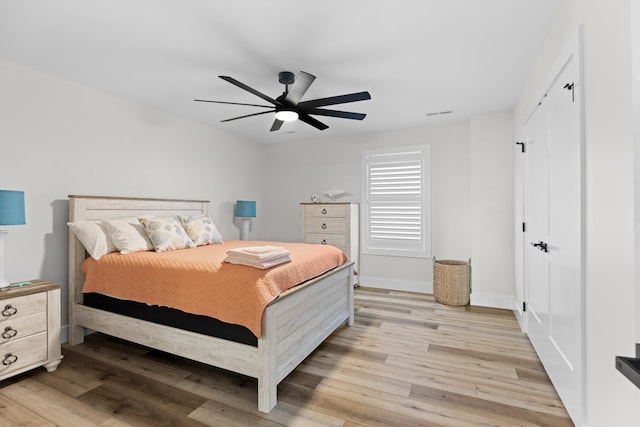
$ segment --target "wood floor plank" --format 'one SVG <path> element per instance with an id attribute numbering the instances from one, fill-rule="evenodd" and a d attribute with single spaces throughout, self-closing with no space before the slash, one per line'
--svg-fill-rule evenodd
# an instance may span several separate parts
<path id="1" fill-rule="evenodd" d="M 36 413 L 28 409 L 4 395 L 0 394 L 0 425 L 6 427 L 30 426 L 37 427 L 55 427 L 54 423 L 42 417 Z"/>
<path id="2" fill-rule="evenodd" d="M 420 399 L 433 401 L 435 405 L 442 406 L 475 414 L 489 417 L 500 424 L 507 423 L 516 425 L 545 426 L 573 426 L 572 422 L 564 417 L 555 416 L 533 410 L 516 407 L 504 404 L 498 404 L 493 401 L 480 398 L 476 398 L 416 385 L 412 390 L 411 397 Z"/>
<path id="3" fill-rule="evenodd" d="M 120 420 L 135 426 L 146 426 L 153 427 L 159 425 L 184 426 L 202 426 L 206 425 L 194 420 L 189 420 L 188 415 L 195 409 L 203 404 L 206 400 L 202 399 L 200 403 L 187 411 L 181 410 L 176 410 L 176 405 L 171 402 L 170 396 L 164 395 L 162 400 L 158 401 L 145 395 L 139 391 L 131 391 L 119 384 L 105 384 L 78 397 L 79 400 L 102 412 L 107 413 Z"/>
<path id="4" fill-rule="evenodd" d="M 69 426 L 92 426 L 115 427 L 171 425 L 176 426 L 240 426 L 249 425 L 275 427 L 452 426 L 566 426 L 571 422 L 533 348 L 510 311 L 471 306 L 451 307 L 437 303 L 431 295 L 358 287 L 355 291 L 355 325 L 341 327 L 278 385 L 278 404 L 268 415 L 257 410 L 257 380 L 100 334 L 89 335 L 85 343 L 77 346 L 63 345 L 64 360 L 56 372 L 48 373 L 40 369 L 0 382 L 0 425 Z"/>
<path id="5" fill-rule="evenodd" d="M 0 393 L 45 419 L 59 426 L 77 426 L 98 425 L 108 420 L 111 415 L 90 406 L 57 390 L 40 383 L 32 378 L 27 378 L 19 382 L 3 388 Z"/>

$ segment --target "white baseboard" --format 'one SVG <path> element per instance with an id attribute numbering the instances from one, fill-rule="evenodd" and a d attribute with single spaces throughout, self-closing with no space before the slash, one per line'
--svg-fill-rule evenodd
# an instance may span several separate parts
<path id="1" fill-rule="evenodd" d="M 398 280 L 390 278 L 385 278 L 365 276 L 360 276 L 359 283 L 361 286 L 375 288 L 392 290 L 433 294 L 433 282 L 427 282 Z M 512 310 L 514 308 L 513 301 L 511 296 L 473 292 L 470 296 L 470 304 L 476 306 L 481 306 L 495 308 Z"/>
<path id="2" fill-rule="evenodd" d="M 432 294 L 433 292 L 433 283 L 431 282 L 411 281 L 399 280 L 388 278 L 384 278 L 364 276 L 360 276 L 359 280 L 359 284 L 364 287 L 368 287 L 375 288 L 402 291 L 423 293 Z"/>
<path id="3" fill-rule="evenodd" d="M 524 313 L 522 309 L 522 304 L 518 301 L 514 300 L 512 305 L 512 309 L 516 319 L 519 325 L 522 332 L 526 334 L 526 321 L 524 317 Z"/>
<path id="4" fill-rule="evenodd" d="M 470 296 L 470 304 L 475 306 L 479 306 L 495 308 L 513 310 L 513 303 L 512 296 L 493 294 L 484 293 L 472 292 Z"/>

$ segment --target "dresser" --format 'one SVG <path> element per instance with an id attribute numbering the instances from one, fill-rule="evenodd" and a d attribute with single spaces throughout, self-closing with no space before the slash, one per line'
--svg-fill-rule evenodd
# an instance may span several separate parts
<path id="1" fill-rule="evenodd" d="M 355 271 L 359 273 L 359 204 L 347 202 L 334 202 L 332 203 L 301 203 L 302 211 L 303 242 L 307 243 L 332 245 L 344 251 L 353 262 Z M 356 275 L 356 284 L 360 281 Z"/>
<path id="2" fill-rule="evenodd" d="M 60 314 L 60 286 L 51 282 L 35 280 L 28 284 L 17 287 L 11 287 L 0 291 L 0 360 L 0 380 L 4 379 L 37 367 L 43 366 L 50 372 L 55 370 L 62 360 L 60 338 L 61 323 Z"/>

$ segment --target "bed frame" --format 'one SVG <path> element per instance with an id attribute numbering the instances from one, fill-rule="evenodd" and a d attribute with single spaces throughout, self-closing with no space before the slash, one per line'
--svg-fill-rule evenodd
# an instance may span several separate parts
<path id="1" fill-rule="evenodd" d="M 354 282 L 353 263 L 348 263 L 283 293 L 266 307 L 262 320 L 262 334 L 256 347 L 196 333 L 116 314 L 83 305 L 82 288 L 85 280 L 80 266 L 87 256 L 84 247 L 70 229 L 69 234 L 69 343 L 75 345 L 83 342 L 86 328 L 224 369 L 256 378 L 258 382 L 258 410 L 268 412 L 277 404 L 277 385 L 335 330 L 344 323 L 353 324 L 354 316 Z M 208 213 L 208 201 L 86 196 L 69 195 L 69 222 L 86 220 L 105 219 L 149 215 L 187 215 Z"/>

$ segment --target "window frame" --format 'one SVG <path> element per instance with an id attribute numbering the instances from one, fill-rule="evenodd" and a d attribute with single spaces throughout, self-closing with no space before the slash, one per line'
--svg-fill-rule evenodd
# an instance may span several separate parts
<path id="1" fill-rule="evenodd" d="M 429 144 L 415 146 L 393 147 L 361 151 L 361 186 L 362 190 L 361 211 L 361 253 L 367 255 L 376 255 L 421 258 L 431 258 L 431 149 Z M 371 237 L 370 221 L 372 205 L 377 203 L 383 205 L 388 202 L 397 205 L 414 205 L 417 201 L 420 205 L 420 239 L 412 243 L 408 239 L 404 241 L 378 239 Z M 370 165 L 373 161 L 374 165 L 388 162 L 392 164 L 407 161 L 418 162 L 421 167 L 420 176 L 421 186 L 419 196 L 394 194 L 389 196 L 371 195 Z"/>

